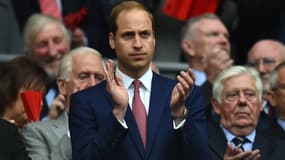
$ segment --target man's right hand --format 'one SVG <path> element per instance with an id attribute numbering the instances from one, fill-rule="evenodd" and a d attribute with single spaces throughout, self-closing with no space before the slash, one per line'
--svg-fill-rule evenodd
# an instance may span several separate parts
<path id="1" fill-rule="evenodd" d="M 239 148 L 234 147 L 229 143 L 228 142 L 226 151 L 224 155 L 224 160 L 260 160 L 261 158 L 260 151 L 258 149 L 251 151 L 243 151 Z"/>
<path id="2" fill-rule="evenodd" d="M 205 69 L 204 69 L 207 76 L 207 80 L 211 83 L 213 83 L 218 74 L 227 68 L 229 68 L 233 63 L 234 62 L 232 58 L 231 60 L 230 54 L 229 52 L 221 48 L 217 47 L 215 48 L 214 48 L 212 53 L 205 56 L 203 60 L 204 66 Z"/>
<path id="3" fill-rule="evenodd" d="M 63 113 L 65 109 L 65 99 L 64 95 L 60 94 L 53 100 L 53 101 L 50 109 L 48 115 L 48 119 L 52 119 L 50 120 L 57 119 L 61 114 L 62 113 Z"/>
<path id="4" fill-rule="evenodd" d="M 125 116 L 126 111 L 128 106 L 128 93 L 126 89 L 124 87 L 122 79 L 120 76 L 114 74 L 114 62 L 111 60 L 110 59 L 107 63 L 107 70 L 104 72 L 106 73 L 107 91 L 111 97 L 113 102 L 113 113 L 116 118 L 121 121 L 123 121 Z"/>

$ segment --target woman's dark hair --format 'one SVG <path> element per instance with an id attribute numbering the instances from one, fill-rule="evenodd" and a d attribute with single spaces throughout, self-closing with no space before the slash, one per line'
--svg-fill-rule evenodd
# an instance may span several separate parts
<path id="1" fill-rule="evenodd" d="M 1 64 L 0 73 L 0 116 L 2 116 L 5 112 L 6 108 L 14 104 L 17 99 L 18 95 L 21 90 L 28 90 L 45 91 L 45 87 L 47 83 L 48 77 L 47 73 L 44 70 L 39 64 L 36 60 L 28 56 L 21 56 L 3 64 Z"/>

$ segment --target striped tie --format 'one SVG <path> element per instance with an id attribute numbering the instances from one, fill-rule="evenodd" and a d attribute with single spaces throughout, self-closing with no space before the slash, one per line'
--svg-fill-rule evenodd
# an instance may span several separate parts
<path id="1" fill-rule="evenodd" d="M 243 144 L 247 143 L 248 142 L 250 141 L 245 137 L 235 137 L 232 141 L 235 145 L 236 147 L 242 149 L 240 150 L 244 151 Z"/>

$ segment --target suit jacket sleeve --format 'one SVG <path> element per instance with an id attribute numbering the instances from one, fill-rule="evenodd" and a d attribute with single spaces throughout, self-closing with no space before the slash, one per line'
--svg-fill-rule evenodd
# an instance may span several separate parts
<path id="1" fill-rule="evenodd" d="M 28 152 L 29 158 L 30 156 L 33 160 L 37 160 L 39 159 L 44 160 L 48 160 L 50 159 L 48 145 L 46 144 L 46 140 L 39 131 L 35 124 L 31 123 L 32 124 L 27 124 L 23 129 L 22 133 L 24 142 L 26 146 L 26 148 Z"/>
<path id="2" fill-rule="evenodd" d="M 59 141 L 57 145 L 54 148 L 50 155 L 51 155 L 51 160 L 71 160 L 71 144 L 70 139 L 66 133 Z"/>
<path id="3" fill-rule="evenodd" d="M 81 159 L 87 160 L 92 159 L 100 160 L 101 159 L 106 159 L 113 149 L 116 148 L 126 134 L 127 130 L 119 123 L 112 113 L 112 108 L 111 104 L 103 100 L 104 98 L 104 93 L 101 92 L 96 94 L 92 92 L 92 94 L 88 94 L 82 95 L 79 93 L 77 93 L 71 97 L 70 115 L 69 122 L 71 136 L 72 150 L 72 159 L 76 160 Z M 87 96 L 92 96 L 90 102 L 93 102 L 92 105 L 98 105 L 94 107 L 90 104 L 86 103 L 90 97 Z M 97 115 L 98 111 L 94 112 L 94 108 L 99 108 L 102 107 L 102 109 L 99 109 L 100 114 Z M 96 121 L 99 119 L 105 122 L 102 123 Z M 99 116 L 105 118 L 98 118 Z M 104 124 L 99 126 L 98 124 Z M 101 91 L 105 89 L 99 90 Z"/>
<path id="4" fill-rule="evenodd" d="M 200 88 L 195 86 L 192 91 L 190 96 L 186 103 L 186 107 L 188 108 L 189 112 L 184 125 L 181 129 L 182 136 L 186 143 L 187 147 L 185 147 L 186 151 L 185 151 L 188 156 L 194 159 L 204 160 L 208 160 L 211 159 L 210 152 L 208 146 L 208 140 L 207 123 L 205 114 L 205 110 L 204 106 L 203 99 L 200 89 Z"/>

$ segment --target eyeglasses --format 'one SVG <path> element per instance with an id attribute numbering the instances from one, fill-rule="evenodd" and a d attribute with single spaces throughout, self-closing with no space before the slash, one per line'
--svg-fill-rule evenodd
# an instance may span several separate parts
<path id="1" fill-rule="evenodd" d="M 252 90 L 247 90 L 243 91 L 235 91 L 229 92 L 225 94 L 225 98 L 227 101 L 234 102 L 240 100 L 241 96 L 242 96 L 248 101 L 252 101 L 256 100 L 257 96 L 257 92 Z"/>
<path id="2" fill-rule="evenodd" d="M 252 62 L 249 62 L 248 65 L 256 68 L 261 64 L 263 64 L 265 67 L 270 66 L 271 66 L 276 63 L 276 60 L 268 58 L 261 58 L 263 59 L 258 59 Z"/>

